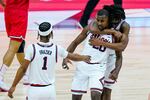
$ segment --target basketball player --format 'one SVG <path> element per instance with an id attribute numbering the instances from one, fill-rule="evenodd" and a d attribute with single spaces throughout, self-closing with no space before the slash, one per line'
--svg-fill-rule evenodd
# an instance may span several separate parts
<path id="1" fill-rule="evenodd" d="M 89 45 L 89 40 L 93 38 L 101 39 L 101 40 L 112 43 L 112 35 L 107 34 L 101 35 L 103 34 L 94 34 L 89 31 L 89 27 L 85 27 L 75 40 L 70 44 L 67 50 L 69 52 L 74 52 L 75 48 L 84 40 L 86 40 L 85 43 L 83 50 L 81 53 L 81 54 L 90 55 L 91 57 L 91 63 L 79 62 L 77 63 L 76 70 L 73 80 L 72 85 L 71 92 L 72 90 L 72 100 L 80 100 L 82 99 L 82 95 L 87 92 L 87 89 L 90 88 L 91 94 L 91 99 L 94 100 L 101 100 L 101 96 L 103 89 L 104 74 L 105 72 L 109 50 L 108 48 L 101 46 L 94 46 Z M 99 10 L 96 16 L 96 21 L 98 25 L 100 30 L 103 30 L 109 28 L 108 24 L 109 20 L 108 18 L 109 14 L 107 10 L 103 9 L 101 10 Z M 65 68 L 69 67 L 66 64 L 66 58 L 63 63 L 63 67 Z"/>
<path id="2" fill-rule="evenodd" d="M 51 24 L 47 22 L 44 22 L 39 25 L 39 29 L 38 33 L 40 37 L 40 42 L 35 44 L 30 45 L 25 53 L 25 59 L 22 65 L 18 70 L 14 81 L 8 93 L 9 98 L 13 98 L 13 92 L 14 92 L 17 85 L 26 71 L 29 65 L 29 77 L 30 85 L 27 96 L 28 100 L 56 100 L 55 95 L 55 66 L 57 62 L 57 59 L 59 56 L 64 58 L 68 57 L 66 58 L 76 61 L 84 61 L 87 63 L 91 62 L 90 61 L 90 56 L 79 55 L 77 54 L 68 53 L 65 49 L 58 45 L 56 45 L 50 42 L 49 39 L 53 37 L 52 25 Z"/>
<path id="3" fill-rule="evenodd" d="M 104 10 L 105 9 L 110 12 L 108 13 L 112 16 L 109 16 L 110 22 L 110 27 L 113 29 L 109 29 L 103 30 L 107 33 L 110 33 L 115 35 L 113 36 L 117 36 L 114 34 L 120 33 L 123 35 L 120 37 L 116 37 L 115 40 L 116 43 L 111 44 L 97 39 L 91 39 L 89 44 L 98 46 L 102 45 L 104 46 L 112 49 L 108 58 L 107 67 L 105 74 L 103 95 L 103 100 L 111 100 L 111 94 L 112 88 L 114 84 L 118 77 L 118 75 L 120 71 L 122 64 L 122 52 L 126 47 L 128 43 L 129 40 L 128 35 L 130 30 L 130 26 L 129 25 L 125 20 L 125 14 L 124 9 L 120 7 L 115 5 L 110 5 L 112 6 L 104 6 Z M 91 26 L 90 28 L 93 33 L 94 33 L 99 31 L 99 35 L 101 33 L 98 28 L 94 27 Z M 96 25 L 96 22 L 94 22 L 93 25 Z M 116 54 L 115 52 L 116 50 Z"/>
<path id="4" fill-rule="evenodd" d="M 6 0 L 6 5 L 4 10 L 6 30 L 7 34 L 10 39 L 9 45 L 8 49 L 3 58 L 3 63 L 1 67 L 0 68 L 0 89 L 3 91 L 8 91 L 9 88 L 6 85 L 3 81 L 3 77 L 8 68 L 11 64 L 15 55 L 16 55 L 18 60 L 20 64 L 22 64 L 24 57 L 24 53 L 25 39 L 27 27 L 28 13 L 29 4 L 29 0 Z M 0 0 L 3 6 L 3 0 Z"/>

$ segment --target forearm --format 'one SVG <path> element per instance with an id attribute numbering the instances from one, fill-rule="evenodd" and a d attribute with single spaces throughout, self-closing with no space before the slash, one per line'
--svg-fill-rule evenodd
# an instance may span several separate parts
<path id="1" fill-rule="evenodd" d="M 122 54 L 121 56 L 116 58 L 116 62 L 115 67 L 116 65 L 116 71 L 119 73 L 122 66 L 122 58 L 123 60 Z"/>
<path id="2" fill-rule="evenodd" d="M 68 52 L 73 53 L 76 48 L 78 44 L 77 44 L 73 42 L 72 42 L 67 49 Z"/>
<path id="3" fill-rule="evenodd" d="M 18 70 L 12 85 L 12 87 L 16 87 L 16 86 L 22 78 L 24 75 L 26 71 L 26 70 L 21 67 L 18 69 Z"/>
<path id="4" fill-rule="evenodd" d="M 90 31 L 94 34 L 108 34 L 108 32 L 106 31 L 101 31 L 98 29 L 94 28 L 90 28 Z M 109 32 L 109 34 L 113 34 L 112 35 L 116 33 L 112 32 Z"/>
<path id="5" fill-rule="evenodd" d="M 99 45 L 101 45 L 108 48 L 118 51 L 123 51 L 125 47 L 121 44 L 123 43 L 112 43 L 104 42 Z"/>
<path id="6" fill-rule="evenodd" d="M 78 61 L 84 61 L 84 59 L 85 61 L 84 56 L 77 54 L 73 54 L 69 53 L 67 58 L 71 59 L 69 60 Z"/>
<path id="7" fill-rule="evenodd" d="M 116 53 L 116 59 L 115 68 L 118 74 L 119 74 L 120 70 L 122 66 L 122 58 L 123 60 L 122 54 L 123 53 L 120 52 Z"/>

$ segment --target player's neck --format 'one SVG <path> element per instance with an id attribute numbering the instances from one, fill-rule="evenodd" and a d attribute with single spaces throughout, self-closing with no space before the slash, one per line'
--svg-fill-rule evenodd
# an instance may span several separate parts
<path id="1" fill-rule="evenodd" d="M 50 41 L 48 40 L 40 40 L 40 42 L 46 43 Z"/>

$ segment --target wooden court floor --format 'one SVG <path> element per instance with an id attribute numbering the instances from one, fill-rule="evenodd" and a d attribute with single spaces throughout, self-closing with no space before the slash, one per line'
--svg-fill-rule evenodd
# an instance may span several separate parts
<path id="1" fill-rule="evenodd" d="M 120 73 L 119 78 L 116 84 L 113 89 L 112 98 L 112 100 L 148 100 L 148 95 L 150 92 L 150 40 L 150 28 L 131 28 L 130 34 L 129 36 L 130 40 L 128 46 L 124 52 L 123 53 L 124 56 L 122 69 Z M 59 62 L 56 67 L 56 84 L 57 100 L 71 100 L 71 94 L 70 89 L 73 75 L 75 70 L 75 66 L 74 65 L 70 65 L 70 70 L 62 70 L 61 65 L 62 59 L 59 59 Z M 74 38 L 78 35 L 81 30 L 77 29 L 55 29 L 54 32 L 54 42 L 61 45 L 66 48 Z M 10 86 L 12 82 L 17 69 L 19 66 L 19 64 L 15 58 L 10 68 L 5 75 L 5 82 Z M 5 33 L 6 32 L 0 32 L 0 60 L 2 64 L 2 59 L 6 50 L 8 47 L 8 43 L 9 41 Z M 14 94 L 14 99 L 12 100 L 25 100 L 26 92 L 28 86 L 23 86 L 21 81 Z M 26 36 L 27 44 L 34 43 L 37 41 L 37 36 L 36 31 L 28 31 L 27 38 Z M 4 93 L 0 92 L 0 100 L 11 100 L 7 97 L 7 93 Z M 83 96 L 83 100 L 91 100 L 89 92 Z M 77 48 L 76 52 L 80 52 L 81 49 L 82 51 L 82 44 Z"/>

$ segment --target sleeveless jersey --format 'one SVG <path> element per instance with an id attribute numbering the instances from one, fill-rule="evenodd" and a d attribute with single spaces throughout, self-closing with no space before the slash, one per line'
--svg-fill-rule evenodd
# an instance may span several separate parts
<path id="1" fill-rule="evenodd" d="M 103 46 L 93 46 L 89 44 L 89 40 L 93 38 L 97 38 L 103 41 L 107 42 L 112 43 L 112 35 L 107 35 L 97 34 L 93 34 L 90 32 L 88 32 L 88 35 L 86 39 L 84 48 L 81 54 L 86 55 L 90 55 L 91 57 L 91 63 L 94 63 L 92 64 L 96 63 L 100 63 L 104 61 L 105 60 L 106 60 L 108 53 L 108 48 L 107 48 Z"/>
<path id="2" fill-rule="evenodd" d="M 40 43 L 30 45 L 27 49 L 27 51 L 25 53 L 25 59 L 31 61 L 29 68 L 29 82 L 32 84 L 40 84 L 44 85 L 51 84 L 55 82 L 55 66 L 57 62 L 57 57 L 59 56 L 65 58 L 67 57 L 68 53 L 65 49 L 58 45 L 56 45 L 52 43 L 46 43 L 38 42 Z"/>

